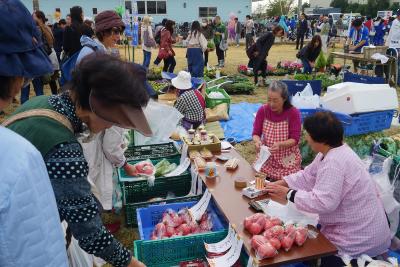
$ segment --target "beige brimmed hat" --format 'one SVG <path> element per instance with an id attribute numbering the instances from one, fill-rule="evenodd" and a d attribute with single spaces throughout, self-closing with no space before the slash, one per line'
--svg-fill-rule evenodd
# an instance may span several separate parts
<path id="1" fill-rule="evenodd" d="M 178 76 L 172 79 L 172 84 L 176 89 L 183 90 L 187 90 L 192 89 L 191 74 L 188 72 L 184 71 L 180 71 L 178 74 Z"/>

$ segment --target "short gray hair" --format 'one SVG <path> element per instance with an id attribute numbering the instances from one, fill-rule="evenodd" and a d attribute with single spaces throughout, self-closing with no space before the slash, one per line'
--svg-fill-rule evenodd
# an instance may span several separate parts
<path id="1" fill-rule="evenodd" d="M 279 93 L 284 100 L 285 100 L 284 105 L 284 109 L 287 109 L 292 107 L 291 103 L 290 102 L 290 97 L 287 85 L 283 82 L 278 80 L 273 80 L 270 84 L 268 88 L 269 91 L 275 92 Z"/>

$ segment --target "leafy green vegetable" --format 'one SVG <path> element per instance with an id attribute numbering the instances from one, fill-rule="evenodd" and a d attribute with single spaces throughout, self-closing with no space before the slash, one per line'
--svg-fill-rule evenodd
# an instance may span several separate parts
<path id="1" fill-rule="evenodd" d="M 319 55 L 316 60 L 315 65 L 315 67 L 317 70 L 323 68 L 327 65 L 327 61 L 325 56 L 323 52 L 321 51 Z"/>
<path id="2" fill-rule="evenodd" d="M 155 165 L 156 170 L 155 177 L 159 177 L 162 176 L 164 171 L 170 166 L 170 162 L 166 159 L 164 159 L 162 160 Z"/>

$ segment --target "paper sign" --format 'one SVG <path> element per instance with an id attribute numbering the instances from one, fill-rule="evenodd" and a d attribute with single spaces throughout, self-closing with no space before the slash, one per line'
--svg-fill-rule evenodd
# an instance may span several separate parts
<path id="1" fill-rule="evenodd" d="M 188 152 L 188 145 L 184 142 L 182 146 L 181 156 L 180 160 L 180 164 L 184 164 L 182 163 L 186 160 Z"/>
<path id="2" fill-rule="evenodd" d="M 191 165 L 191 175 L 192 179 L 191 184 L 191 188 L 190 192 L 192 195 L 196 195 L 197 191 L 197 182 L 199 178 L 199 174 L 197 170 L 194 165 Z"/>
<path id="3" fill-rule="evenodd" d="M 200 176 L 201 175 L 198 175 L 197 182 L 197 192 L 196 190 L 197 195 L 202 194 L 203 192 L 203 181 Z"/>
<path id="4" fill-rule="evenodd" d="M 208 189 L 204 192 L 204 193 L 203 197 L 200 200 L 200 201 L 191 208 L 190 207 L 189 211 L 191 215 L 194 220 L 199 221 L 207 209 L 212 196 Z"/>
<path id="5" fill-rule="evenodd" d="M 254 168 L 257 172 L 261 172 L 260 171 L 264 163 L 268 160 L 271 155 L 271 154 L 267 146 L 261 146 L 259 156 L 258 154 L 258 158 L 254 164 Z"/>
<path id="6" fill-rule="evenodd" d="M 231 249 L 224 255 L 220 257 L 212 259 L 206 258 L 209 263 L 211 267 L 223 267 L 232 266 L 239 260 L 241 253 L 243 245 L 243 240 L 237 236 L 235 237 L 238 237 L 234 239 L 232 245 Z"/>
<path id="7" fill-rule="evenodd" d="M 186 158 L 184 162 L 179 165 L 175 170 L 170 173 L 166 175 L 165 176 L 165 177 L 178 176 L 185 172 L 190 165 L 190 159 L 188 158 Z"/>
<path id="8" fill-rule="evenodd" d="M 235 230 L 233 229 L 231 225 L 229 225 L 228 235 L 221 241 L 217 243 L 209 244 L 204 242 L 205 247 L 207 252 L 214 253 L 221 253 L 225 252 L 232 247 L 232 243 L 233 243 L 235 238 L 237 238 L 236 235 L 237 235 Z"/>

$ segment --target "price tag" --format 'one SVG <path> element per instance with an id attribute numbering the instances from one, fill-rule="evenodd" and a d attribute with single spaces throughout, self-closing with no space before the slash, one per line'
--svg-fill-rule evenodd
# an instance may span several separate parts
<path id="1" fill-rule="evenodd" d="M 207 189 L 202 197 L 199 202 L 189 209 L 189 211 L 191 215 L 194 220 L 199 221 L 207 209 L 212 196 L 208 189 Z"/>
<path id="2" fill-rule="evenodd" d="M 190 159 L 188 158 L 186 158 L 183 163 L 180 164 L 175 170 L 170 173 L 166 175 L 165 176 L 165 177 L 178 176 L 185 172 L 190 165 Z"/>
<path id="3" fill-rule="evenodd" d="M 236 238 L 233 239 L 233 241 L 231 249 L 224 255 L 220 257 L 212 259 L 207 258 L 207 260 L 212 267 L 223 267 L 232 266 L 239 260 L 241 253 L 243 245 L 243 240 L 236 235 Z"/>
<path id="4" fill-rule="evenodd" d="M 182 146 L 181 156 L 180 160 L 180 164 L 183 164 L 187 157 L 188 151 L 188 145 L 184 142 Z"/>
<path id="5" fill-rule="evenodd" d="M 237 235 L 235 230 L 233 229 L 231 225 L 229 225 L 228 235 L 221 241 L 217 243 L 209 244 L 204 242 L 205 247 L 207 251 L 207 252 L 214 253 L 221 253 L 225 252 L 232 247 L 232 243 L 233 243 L 235 238 L 237 238 L 236 235 Z"/>
<path id="6" fill-rule="evenodd" d="M 195 195 L 197 195 L 197 182 L 199 178 L 199 174 L 197 170 L 193 164 L 191 166 L 191 176 L 192 178 L 191 183 L 191 187 L 190 194 Z"/>
<path id="7" fill-rule="evenodd" d="M 200 176 L 199 174 L 197 177 L 197 195 L 202 194 L 203 190 L 203 181 Z"/>

